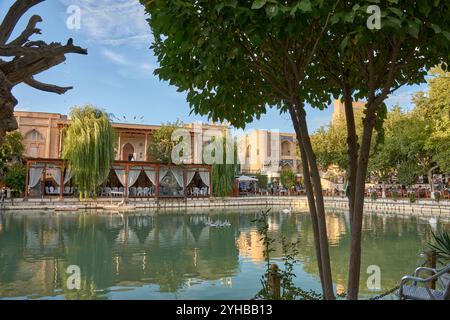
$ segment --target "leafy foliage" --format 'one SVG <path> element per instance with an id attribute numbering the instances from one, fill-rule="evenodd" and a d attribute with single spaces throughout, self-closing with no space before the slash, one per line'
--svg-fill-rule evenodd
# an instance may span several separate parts
<path id="1" fill-rule="evenodd" d="M 212 169 L 212 176 L 213 192 L 215 196 L 222 197 L 226 197 L 230 195 L 235 185 L 235 178 L 239 171 L 239 167 L 237 159 L 237 145 L 232 143 L 226 139 L 231 139 L 233 138 L 224 133 L 223 136 L 223 159 L 222 163 L 213 164 Z M 233 160 L 234 160 L 232 164 L 226 163 L 227 156 L 231 153 L 235 154 L 234 155 Z"/>
<path id="2" fill-rule="evenodd" d="M 265 174 L 261 174 L 259 173 L 255 175 L 255 178 L 258 179 L 258 183 L 257 183 L 259 188 L 264 189 L 268 187 L 268 176 Z"/>
<path id="3" fill-rule="evenodd" d="M 442 230 L 437 233 L 432 232 L 433 241 L 429 242 L 429 246 L 436 251 L 439 261 L 441 264 L 446 265 L 450 263 L 450 232 L 448 231 Z"/>
<path id="4" fill-rule="evenodd" d="M 23 194 L 25 190 L 26 186 L 26 167 L 21 164 L 14 164 L 8 168 L 5 175 L 4 181 L 7 187 L 8 187 L 12 190 L 13 196 L 19 196 Z"/>
<path id="5" fill-rule="evenodd" d="M 108 177 L 115 154 L 114 150 L 116 142 L 116 137 L 115 132 L 111 124 L 109 115 L 102 111 L 90 105 L 82 107 L 76 107 L 71 110 L 70 115 L 71 121 L 65 136 L 63 155 L 63 159 L 66 160 L 80 194 L 80 198 L 86 199 L 97 195 L 97 189 Z"/>
<path id="6" fill-rule="evenodd" d="M 280 179 L 281 183 L 285 188 L 289 189 L 295 186 L 296 184 L 296 176 L 292 171 L 286 170 L 287 171 L 282 171 L 280 175 Z"/>
<path id="7" fill-rule="evenodd" d="M 172 141 L 172 136 L 175 130 L 182 127 L 182 123 L 178 121 L 174 123 L 168 123 L 162 126 L 158 129 L 154 131 L 153 136 L 153 142 L 149 145 L 148 154 L 152 157 L 154 161 L 165 164 L 172 164 L 172 151 L 178 141 Z"/>
<path id="8" fill-rule="evenodd" d="M 20 162 L 24 151 L 23 138 L 19 131 L 14 131 L 10 132 L 7 132 L 3 144 L 0 145 L 0 173 L 4 171 L 8 163 L 13 162 Z"/>

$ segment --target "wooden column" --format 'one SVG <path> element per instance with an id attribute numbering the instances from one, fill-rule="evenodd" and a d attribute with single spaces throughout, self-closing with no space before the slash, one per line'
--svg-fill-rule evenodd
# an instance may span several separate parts
<path id="1" fill-rule="evenodd" d="M 210 185 L 209 193 L 209 197 L 212 197 L 213 195 L 213 188 L 212 173 L 212 166 L 210 166 L 209 169 Z"/>
<path id="2" fill-rule="evenodd" d="M 47 165 L 45 165 L 44 168 L 43 172 L 42 177 L 41 177 L 43 181 L 41 181 L 41 198 L 44 198 L 45 196 L 45 189 L 46 177 L 46 173 Z"/>
<path id="3" fill-rule="evenodd" d="M 122 151 L 121 150 L 121 132 L 119 131 L 118 144 L 118 148 L 117 155 L 116 157 L 118 161 L 119 161 L 123 160 L 121 158 Z"/>
<path id="4" fill-rule="evenodd" d="M 61 164 L 60 171 L 61 171 L 60 174 L 60 200 L 63 200 L 64 196 L 64 183 L 65 177 L 64 172 L 64 168 Z"/>
<path id="5" fill-rule="evenodd" d="M 124 196 L 126 203 L 128 200 L 128 192 L 129 194 L 128 185 L 129 169 L 129 165 L 127 164 L 125 168 L 125 185 Z"/>
<path id="6" fill-rule="evenodd" d="M 156 198 L 159 198 L 160 196 L 160 166 L 159 164 L 156 168 L 156 188 L 155 192 Z"/>
<path id="7" fill-rule="evenodd" d="M 145 137 L 145 145 L 144 149 L 145 148 L 144 152 L 145 156 L 144 157 L 145 161 L 148 161 L 148 135 L 146 132 Z"/>
<path id="8" fill-rule="evenodd" d="M 28 199 L 29 195 L 29 180 L 30 168 L 30 164 L 28 160 L 26 163 L 26 185 L 25 189 L 26 187 L 25 194 L 25 199 Z"/>

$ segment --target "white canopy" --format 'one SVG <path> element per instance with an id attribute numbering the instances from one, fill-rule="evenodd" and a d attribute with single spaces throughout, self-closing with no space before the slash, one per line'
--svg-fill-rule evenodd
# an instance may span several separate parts
<path id="1" fill-rule="evenodd" d="M 258 180 L 259 179 L 249 177 L 247 176 L 242 176 L 238 178 L 238 181 L 241 182 L 257 182 Z"/>

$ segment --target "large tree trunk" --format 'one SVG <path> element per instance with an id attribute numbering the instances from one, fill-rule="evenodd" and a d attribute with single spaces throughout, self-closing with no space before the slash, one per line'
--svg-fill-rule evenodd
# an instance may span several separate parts
<path id="1" fill-rule="evenodd" d="M 306 119 L 306 115 L 303 104 L 297 101 L 292 106 L 296 120 L 292 122 L 298 125 L 296 129 L 299 132 L 301 141 L 299 143 L 303 146 L 310 171 L 310 176 L 312 180 L 317 216 L 320 249 L 323 273 L 323 281 L 325 299 L 330 300 L 334 300 L 335 298 L 332 279 L 330 258 L 329 253 L 329 248 L 327 232 L 325 211 L 321 181 L 316 158 L 310 139 Z"/>
<path id="2" fill-rule="evenodd" d="M 348 289 L 347 299 L 352 300 L 358 300 L 359 288 L 361 260 L 361 247 L 363 214 L 365 197 L 365 187 L 371 143 L 376 117 L 375 112 L 376 106 L 369 103 L 366 112 L 366 117 L 364 121 L 364 127 L 357 169 L 355 192 L 355 197 L 353 219 L 351 230 L 350 245 L 350 251 Z"/>
<path id="3" fill-rule="evenodd" d="M 323 294 L 326 290 L 323 275 L 323 268 L 321 252 L 319 228 L 313 188 L 310 175 L 310 171 L 307 157 L 305 149 L 301 141 L 302 141 L 298 121 L 294 111 L 292 107 L 290 107 L 290 112 L 294 127 L 296 131 L 297 139 L 299 144 L 300 154 L 302 161 L 302 168 L 304 179 L 304 183 L 307 196 L 312 223 L 314 242 L 319 273 Z"/>
<path id="4" fill-rule="evenodd" d="M 344 100 L 346 120 L 347 132 L 348 158 L 348 173 L 347 171 L 348 179 L 348 188 L 346 196 L 348 197 L 349 207 L 350 229 L 353 225 L 354 205 L 356 189 L 356 179 L 358 163 L 358 151 L 359 151 L 354 114 L 352 93 L 351 89 L 347 83 L 344 83 L 343 89 L 344 93 Z M 344 78 L 344 82 L 346 81 Z"/>
<path id="5" fill-rule="evenodd" d="M 5 136 L 6 132 L 15 130 L 19 127 L 14 116 L 14 109 L 17 104 L 17 101 L 11 93 L 12 87 L 1 71 L 0 74 L 0 144 L 2 144 Z"/>

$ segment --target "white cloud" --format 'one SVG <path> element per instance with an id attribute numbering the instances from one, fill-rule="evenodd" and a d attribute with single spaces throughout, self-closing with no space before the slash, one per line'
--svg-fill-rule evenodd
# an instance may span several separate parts
<path id="1" fill-rule="evenodd" d="M 152 36 L 150 28 L 146 20 L 147 16 L 143 7 L 138 0 L 60 0 L 63 4 L 68 6 L 73 5 L 80 7 L 81 11 L 81 27 L 80 32 L 84 33 L 89 40 L 94 41 L 98 43 L 117 46 L 125 44 L 144 44 L 148 46 L 152 40 Z"/>
<path id="2" fill-rule="evenodd" d="M 104 49 L 102 52 L 103 55 L 112 62 L 119 65 L 128 65 L 129 63 L 127 59 L 122 55 L 107 49 Z"/>

